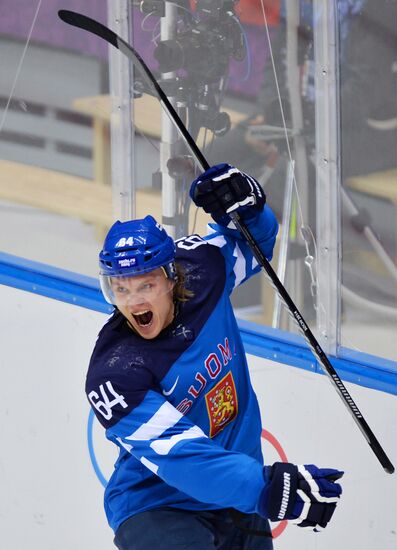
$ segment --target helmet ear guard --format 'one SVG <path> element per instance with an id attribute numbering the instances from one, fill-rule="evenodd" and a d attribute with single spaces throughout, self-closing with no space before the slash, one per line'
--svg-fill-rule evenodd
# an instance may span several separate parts
<path id="1" fill-rule="evenodd" d="M 161 266 L 167 278 L 175 282 L 175 283 L 178 282 L 178 275 L 177 273 L 175 261 L 173 261 L 168 264 Z"/>

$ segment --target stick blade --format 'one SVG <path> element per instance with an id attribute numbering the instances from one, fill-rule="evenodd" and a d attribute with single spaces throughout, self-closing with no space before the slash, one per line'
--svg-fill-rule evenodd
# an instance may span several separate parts
<path id="1" fill-rule="evenodd" d="M 59 10 L 58 13 L 59 18 L 64 22 L 70 25 L 87 31 L 98 36 L 114 46 L 114 47 L 119 48 L 118 44 L 117 35 L 108 28 L 99 22 L 89 17 L 79 13 L 68 10 Z"/>

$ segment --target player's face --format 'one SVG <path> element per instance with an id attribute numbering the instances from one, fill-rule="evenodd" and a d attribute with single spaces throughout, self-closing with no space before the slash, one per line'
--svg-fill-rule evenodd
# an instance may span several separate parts
<path id="1" fill-rule="evenodd" d="M 160 268 L 146 274 L 131 277 L 111 278 L 111 286 L 117 307 L 122 314 L 126 317 L 130 324 L 140 336 L 146 339 L 150 339 L 154 338 L 166 327 L 172 322 L 174 314 L 173 291 L 174 283 L 167 278 L 163 270 Z"/>

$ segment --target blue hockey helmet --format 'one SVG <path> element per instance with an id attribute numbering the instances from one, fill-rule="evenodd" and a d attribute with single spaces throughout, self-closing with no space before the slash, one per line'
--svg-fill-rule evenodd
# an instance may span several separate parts
<path id="1" fill-rule="evenodd" d="M 175 261 L 175 244 L 173 240 L 164 229 L 152 216 L 148 215 L 144 218 L 125 222 L 116 221 L 110 229 L 105 239 L 103 248 L 99 255 L 100 275 L 101 288 L 108 302 L 115 303 L 109 292 L 111 277 L 130 277 L 146 273 L 162 267 L 169 279 L 176 281 Z"/>

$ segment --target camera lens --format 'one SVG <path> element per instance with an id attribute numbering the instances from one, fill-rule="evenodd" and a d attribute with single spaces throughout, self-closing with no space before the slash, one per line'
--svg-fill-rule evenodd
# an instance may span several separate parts
<path id="1" fill-rule="evenodd" d="M 175 71 L 183 67 L 184 65 L 184 54 L 179 41 L 175 40 L 164 40 L 159 43 L 154 52 L 154 57 L 158 61 L 160 72 L 165 73 Z"/>

